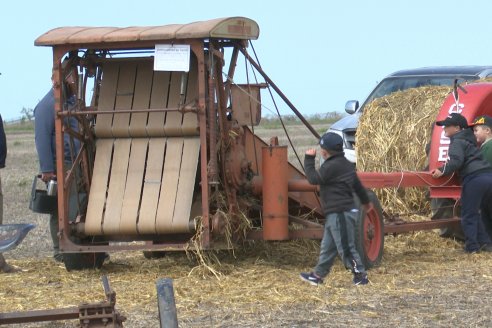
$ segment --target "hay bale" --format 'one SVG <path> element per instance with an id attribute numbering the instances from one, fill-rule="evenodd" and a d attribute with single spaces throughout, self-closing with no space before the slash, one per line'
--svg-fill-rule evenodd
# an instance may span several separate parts
<path id="1" fill-rule="evenodd" d="M 393 93 L 389 95 L 375 100 L 366 107 L 360 119 L 356 135 L 356 149 L 358 160 L 357 165 L 359 171 L 381 172 L 414 171 L 426 170 L 428 163 L 426 152 L 426 146 L 430 142 L 432 129 L 442 104 L 452 89 L 451 87 L 441 87 L 427 86 Z M 403 215 L 413 213 L 430 214 L 430 206 L 425 188 L 386 188 L 375 191 L 386 213 Z"/>

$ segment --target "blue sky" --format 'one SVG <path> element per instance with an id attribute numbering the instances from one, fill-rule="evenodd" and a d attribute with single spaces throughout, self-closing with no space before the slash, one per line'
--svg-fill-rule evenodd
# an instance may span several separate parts
<path id="1" fill-rule="evenodd" d="M 60 1 L 7 1 L 2 4 L 0 68 L 1 114 L 6 120 L 20 117 L 22 108 L 34 108 L 50 87 L 51 65 L 51 47 L 34 47 L 34 40 L 48 30 L 62 26 L 117 26 L 164 25 L 231 16 L 244 16 L 256 20 L 260 27 L 260 36 L 254 46 L 264 70 L 304 115 L 335 111 L 343 112 L 345 101 L 352 99 L 363 100 L 379 80 L 392 72 L 400 69 L 439 65 L 492 65 L 491 23 L 487 16 L 492 12 L 492 1 L 480 0 L 467 2 L 454 0 L 372 1 L 263 1 L 254 0 L 244 1 L 151 1 L 147 0 L 131 1 L 85 0 L 80 2 Z M 291 114 L 285 105 L 281 107 L 282 114 Z"/>

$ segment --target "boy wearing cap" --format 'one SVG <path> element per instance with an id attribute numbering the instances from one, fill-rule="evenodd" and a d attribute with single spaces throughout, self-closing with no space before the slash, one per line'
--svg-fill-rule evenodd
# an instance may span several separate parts
<path id="1" fill-rule="evenodd" d="M 473 124 L 473 130 L 477 141 L 480 146 L 480 150 L 483 157 L 491 166 L 492 164 L 492 117 L 486 115 L 482 115 L 475 118 Z M 492 203 L 487 200 L 492 199 L 492 195 L 486 195 L 484 199 L 483 203 L 481 207 L 481 214 L 484 226 L 490 237 L 492 237 Z"/>
<path id="2" fill-rule="evenodd" d="M 485 160 L 492 164 L 492 142 L 488 142 L 492 139 L 492 117 L 486 115 L 482 115 L 475 118 L 473 124 L 473 130 L 477 141 L 480 146 L 481 153 Z"/>
<path id="3" fill-rule="evenodd" d="M 469 127 L 465 117 L 457 113 L 452 113 L 444 120 L 436 122 L 436 125 L 443 127 L 445 136 L 451 139 L 448 152 L 448 160 L 442 167 L 434 169 L 431 173 L 434 178 L 451 175 L 456 172 L 461 180 L 462 184 L 461 195 L 461 222 L 465 238 L 465 252 L 470 253 L 475 253 L 481 251 L 492 251 L 492 241 L 485 231 L 482 220 L 480 216 L 480 207 L 484 196 L 492 192 L 492 167 L 483 159 L 479 149 L 477 148 L 475 136 Z"/>
<path id="4" fill-rule="evenodd" d="M 366 210 L 370 209 L 368 194 L 358 178 L 353 164 L 345 158 L 343 150 L 343 139 L 337 134 L 329 132 L 323 135 L 320 140 L 320 153 L 324 161 L 317 171 L 315 167 L 316 149 L 312 148 L 306 151 L 304 165 L 307 178 L 311 184 L 320 185 L 320 197 L 325 217 L 325 223 L 324 232 L 320 247 L 320 253 L 318 263 L 312 272 L 299 274 L 301 279 L 313 285 L 321 284 L 330 271 L 337 254 L 340 256 L 346 268 L 351 270 L 354 276 L 353 281 L 355 285 L 368 284 L 367 274 L 355 245 L 355 233 L 354 228 L 357 218 L 358 210 L 354 202 L 353 191 L 357 194 Z"/>

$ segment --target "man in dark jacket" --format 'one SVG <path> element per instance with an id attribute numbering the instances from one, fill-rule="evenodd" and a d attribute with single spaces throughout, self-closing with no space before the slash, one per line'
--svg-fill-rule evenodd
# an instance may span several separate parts
<path id="1" fill-rule="evenodd" d="M 353 195 L 353 191 L 357 194 L 366 210 L 370 210 L 370 202 L 366 191 L 358 178 L 353 165 L 344 156 L 342 138 L 337 134 L 329 132 L 323 135 L 320 140 L 321 156 L 325 160 L 318 171 L 315 168 L 316 149 L 309 149 L 305 155 L 305 170 L 308 181 L 312 184 L 320 185 L 320 198 L 326 220 L 323 237 L 321 243 L 318 264 L 312 272 L 300 274 L 301 279 L 313 285 L 323 284 L 323 279 L 330 271 L 337 254 L 340 256 L 346 268 L 351 270 L 354 276 L 353 281 L 355 285 L 367 284 L 369 280 L 360 256 L 355 246 L 355 233 L 354 229 L 358 214 Z"/>
<path id="2" fill-rule="evenodd" d="M 474 253 L 481 251 L 492 251 L 492 242 L 485 230 L 480 214 L 480 207 L 485 194 L 492 194 L 492 168 L 483 158 L 477 146 L 475 137 L 472 130 L 469 127 L 466 118 L 460 114 L 456 113 L 452 113 L 444 120 L 435 122 L 437 126 L 442 126 L 446 137 L 450 138 L 450 143 L 448 153 L 448 160 L 441 168 L 434 169 L 431 173 L 434 178 L 438 178 L 442 176 L 448 176 L 456 172 L 462 181 L 461 198 L 461 223 L 465 237 L 465 252 Z"/>
<path id="3" fill-rule="evenodd" d="M 4 168 L 5 166 L 7 154 L 7 148 L 6 137 L 3 124 L 3 120 L 0 114 L 0 169 Z M 6 263 L 5 259 L 2 253 L 0 253 L 0 272 L 5 272 L 5 273 L 18 271 L 18 269 Z M 0 180 L 0 226 L 3 222 L 3 193 L 1 185 L 1 178 Z"/>
<path id="4" fill-rule="evenodd" d="M 34 110 L 35 124 L 35 144 L 39 160 L 41 175 L 41 179 L 46 183 L 53 179 L 57 179 L 56 164 L 55 125 L 54 93 L 52 88 L 36 106 Z M 50 216 L 50 232 L 53 243 L 54 257 L 56 261 L 63 261 L 63 257 L 59 250 L 58 227 L 58 211 L 54 211 Z M 72 157 L 76 155 L 80 146 L 79 141 L 75 139 L 71 141 L 69 134 L 64 134 L 64 161 L 67 165 L 71 165 Z M 65 119 L 64 124 L 66 124 L 72 129 L 78 131 L 78 125 L 77 120 L 73 117 Z M 73 106 L 76 98 L 72 97 L 67 102 L 66 106 Z M 75 199 L 69 202 L 73 204 L 77 203 L 77 196 L 71 193 L 71 197 Z M 75 146 L 72 154 L 71 149 L 71 143 Z M 72 206 L 72 211 L 77 210 L 76 206 Z M 71 217 L 77 216 L 72 214 Z"/>

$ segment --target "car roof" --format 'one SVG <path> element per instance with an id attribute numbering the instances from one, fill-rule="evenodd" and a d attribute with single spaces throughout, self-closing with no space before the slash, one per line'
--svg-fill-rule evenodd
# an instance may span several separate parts
<path id="1" fill-rule="evenodd" d="M 450 75 L 454 76 L 459 75 L 472 75 L 482 77 L 484 77 L 491 73 L 492 73 L 492 66 L 436 66 L 434 67 L 425 67 L 412 69 L 400 70 L 388 75 L 388 77 L 416 76 L 423 75 Z"/>

